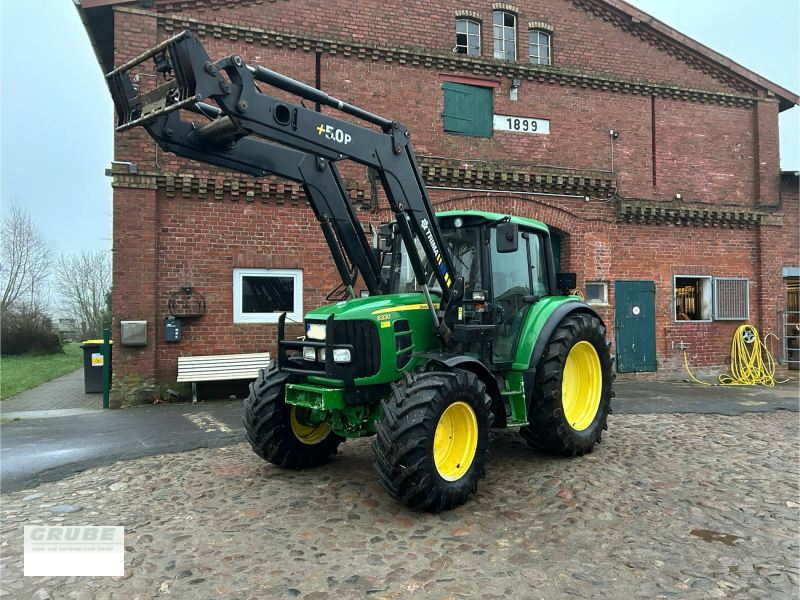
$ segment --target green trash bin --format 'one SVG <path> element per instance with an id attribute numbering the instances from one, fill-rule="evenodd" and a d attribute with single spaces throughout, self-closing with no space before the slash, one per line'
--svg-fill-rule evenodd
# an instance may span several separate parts
<path id="1" fill-rule="evenodd" d="M 103 345 L 103 339 L 98 340 L 85 340 L 81 346 L 84 352 L 84 385 L 85 393 L 103 393 L 103 357 L 102 353 Z M 109 342 L 109 366 L 111 367 L 112 346 L 113 342 Z M 109 374 L 112 370 L 109 368 Z"/>

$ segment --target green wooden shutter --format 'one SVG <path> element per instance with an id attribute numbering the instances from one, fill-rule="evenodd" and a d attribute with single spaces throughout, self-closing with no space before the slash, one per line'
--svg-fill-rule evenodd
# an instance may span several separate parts
<path id="1" fill-rule="evenodd" d="M 444 128 L 446 132 L 485 137 L 492 137 L 493 125 L 493 89 L 448 82 L 444 82 L 443 86 L 444 92 Z"/>

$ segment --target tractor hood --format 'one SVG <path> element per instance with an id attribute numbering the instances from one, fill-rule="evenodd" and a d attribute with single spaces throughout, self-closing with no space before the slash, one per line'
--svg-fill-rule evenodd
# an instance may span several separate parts
<path id="1" fill-rule="evenodd" d="M 420 311 L 429 312 L 423 293 L 406 293 L 351 299 L 313 309 L 306 314 L 306 320 L 324 320 L 333 313 L 335 320 L 347 320 L 362 319 L 379 320 L 378 315 L 386 315 L 397 316 L 401 313 L 416 312 Z M 433 293 L 434 306 L 438 307 L 438 298 Z"/>

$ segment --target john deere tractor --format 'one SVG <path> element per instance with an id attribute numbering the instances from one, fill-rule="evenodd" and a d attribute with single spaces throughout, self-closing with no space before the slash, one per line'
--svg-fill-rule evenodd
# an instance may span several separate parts
<path id="1" fill-rule="evenodd" d="M 569 291 L 575 288 L 575 274 L 555 273 L 549 230 L 541 221 L 475 210 L 434 213 L 405 128 L 261 66 L 248 65 L 237 53 L 213 62 L 188 30 L 166 41 L 107 75 L 118 116 L 118 132 L 142 125 L 165 151 L 258 177 L 274 174 L 300 183 L 322 229 L 341 280 L 329 303 L 305 314 L 305 337 L 290 340 L 285 333 L 286 314 L 279 317 L 277 354 L 270 368 L 261 372 L 245 402 L 245 436 L 258 456 L 280 467 L 299 469 L 323 464 L 346 438 L 373 436 L 374 463 L 381 485 L 391 496 L 413 508 L 437 511 L 463 504 L 484 476 L 493 428 L 517 427 L 525 440 L 538 450 L 570 456 L 591 452 L 606 427 L 612 393 L 612 361 L 602 317 Z M 366 234 L 336 166 L 346 159 L 376 170 L 395 219 Z M 363 125 L 269 96 L 256 87 L 258 81 L 357 118 Z M 140 92 L 130 84 L 129 69 L 151 58 L 164 81 L 154 89 Z"/>

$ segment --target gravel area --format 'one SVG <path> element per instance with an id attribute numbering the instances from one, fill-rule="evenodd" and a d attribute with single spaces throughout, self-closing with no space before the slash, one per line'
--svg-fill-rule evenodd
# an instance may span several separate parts
<path id="1" fill-rule="evenodd" d="M 798 598 L 799 569 L 798 414 L 782 411 L 731 416 L 673 414 L 611 416 L 608 434 L 593 454 L 571 459 L 547 457 L 528 448 L 514 430 L 497 431 L 485 480 L 463 508 L 436 515 L 411 511 L 390 499 L 377 484 L 369 439 L 349 440 L 327 466 L 301 472 L 287 472 L 260 461 L 246 444 L 149 457 L 92 469 L 61 481 L 2 496 L 0 597 L 25 599 L 290 598 L 317 600 L 340 598 L 413 599 L 431 598 L 622 599 Z M 23 578 L 22 527 L 30 524 L 126 526 L 126 575 L 116 578 Z"/>

